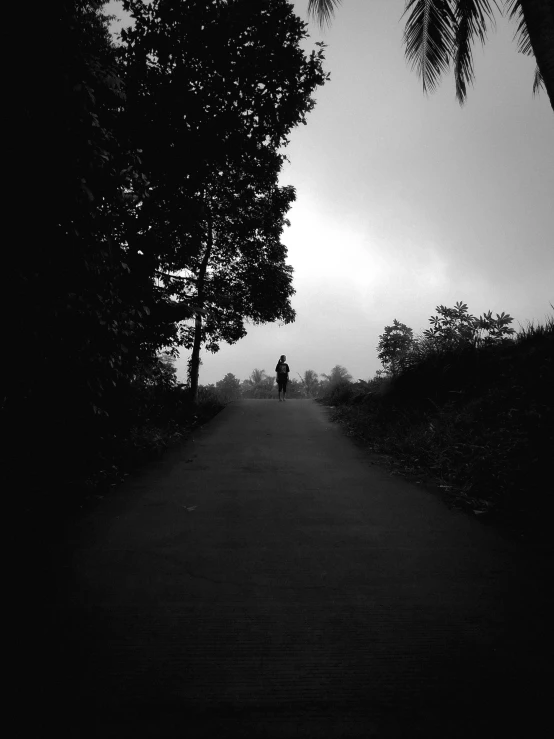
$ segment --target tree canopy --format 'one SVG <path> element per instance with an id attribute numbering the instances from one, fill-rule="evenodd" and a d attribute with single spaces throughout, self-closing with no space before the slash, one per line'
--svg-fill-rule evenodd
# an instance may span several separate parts
<path id="1" fill-rule="evenodd" d="M 258 323 L 277 320 L 287 323 L 295 319 L 289 300 L 292 295 L 292 269 L 286 265 L 286 248 L 281 241 L 286 214 L 295 197 L 294 188 L 278 186 L 278 179 L 285 157 L 283 151 L 293 126 L 306 122 L 306 114 L 314 107 L 313 91 L 327 79 L 322 69 L 323 47 L 306 56 L 299 43 L 307 37 L 306 27 L 285 0 L 273 0 L 263 3 L 248 0 L 206 3 L 200 0 L 178 3 L 163 1 L 124 0 L 124 6 L 134 18 L 134 25 L 121 33 L 124 44 L 121 54 L 127 88 L 126 127 L 133 132 L 135 148 L 140 150 L 148 181 L 147 197 L 137 205 L 136 231 L 129 248 L 134 263 L 144 262 L 145 248 L 150 250 L 152 268 L 171 300 L 194 307 L 195 325 L 182 327 L 174 340 L 192 350 L 191 385 L 197 387 L 200 345 L 216 352 L 221 341 L 233 342 L 245 335 L 245 319 Z"/>

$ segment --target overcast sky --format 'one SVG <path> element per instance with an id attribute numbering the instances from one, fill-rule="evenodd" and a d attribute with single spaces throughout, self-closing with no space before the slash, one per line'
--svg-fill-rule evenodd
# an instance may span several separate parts
<path id="1" fill-rule="evenodd" d="M 200 384 L 214 383 L 230 372 L 243 381 L 255 367 L 272 373 L 280 353 L 286 354 L 293 378 L 307 369 L 328 373 L 335 364 L 344 365 L 355 378 L 370 379 L 380 367 L 376 350 L 379 335 L 395 318 L 419 332 L 427 328 L 437 306 L 464 301 L 472 314 L 507 312 L 514 317 L 514 329 L 553 314 L 554 294 L 554 115 L 545 92 L 532 96 L 534 61 L 519 54 L 512 39 L 515 26 L 500 17 L 484 48 L 475 47 L 476 81 L 463 108 L 456 102 L 451 75 L 430 97 L 422 93 L 421 82 L 405 61 L 402 41 L 404 0 L 344 0 L 330 28 L 322 30 L 311 20 L 309 46 L 320 40 L 328 44 L 325 67 L 332 80 L 317 91 L 317 104 L 307 123 L 294 131 L 287 151 L 290 161 L 282 173 L 281 183 L 296 186 L 297 200 L 289 214 L 291 225 L 283 235 L 294 271 L 296 322 L 289 326 L 249 326 L 248 336 L 233 346 L 224 345 L 216 355 L 203 353 Z M 293 2 L 297 13 L 306 20 L 308 0 Z M 178 378 L 185 380 L 187 354 L 178 361 Z M 118 4 L 109 2 L 108 11 Z"/>

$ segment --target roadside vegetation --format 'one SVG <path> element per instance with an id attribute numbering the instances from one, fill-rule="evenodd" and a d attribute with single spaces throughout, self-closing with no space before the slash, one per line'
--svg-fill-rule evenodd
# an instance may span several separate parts
<path id="1" fill-rule="evenodd" d="M 25 510 L 49 506 L 82 489 L 108 484 L 139 462 L 156 456 L 164 446 L 222 406 L 209 394 L 198 390 L 200 351 L 217 351 L 222 342 L 235 343 L 246 334 L 245 323 L 292 322 L 292 271 L 282 237 L 296 191 L 279 181 L 291 130 L 306 120 L 315 103 L 314 92 L 327 81 L 322 43 L 306 53 L 307 26 L 285 0 L 268 3 L 143 0 L 122 0 L 133 22 L 114 40 L 103 0 L 64 0 L 26 19 L 26 53 L 15 71 L 16 114 L 11 134 L 10 213 L 29 214 L 18 226 L 16 243 L 5 254 L 10 289 L 4 291 L 5 341 L 12 359 L 4 363 L 1 414 L 7 483 Z M 186 388 L 176 382 L 168 359 L 182 348 L 192 353 Z"/>
<path id="2" fill-rule="evenodd" d="M 332 418 L 344 426 L 348 434 L 388 461 L 395 473 L 409 476 L 416 482 L 430 482 L 438 486 L 446 499 L 484 519 L 503 521 L 521 530 L 554 512 L 551 478 L 551 459 L 554 448 L 554 318 L 548 318 L 544 325 L 528 325 L 517 333 L 509 327 L 511 317 L 503 314 L 493 318 L 490 313 L 478 318 L 469 315 L 466 305 L 459 303 L 453 308 L 437 307 L 438 315 L 430 318 L 431 328 L 415 339 L 412 330 L 395 320 L 380 337 L 378 349 L 384 369 L 368 382 L 335 381 L 320 400 L 331 408 Z"/>

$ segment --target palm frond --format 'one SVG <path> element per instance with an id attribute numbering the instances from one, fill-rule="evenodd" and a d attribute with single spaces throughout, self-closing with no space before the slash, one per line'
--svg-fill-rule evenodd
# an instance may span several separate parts
<path id="1" fill-rule="evenodd" d="M 518 51 L 523 54 L 528 56 L 533 55 L 533 51 L 530 40 L 521 5 L 520 0 L 508 0 L 508 10 L 510 20 L 516 20 L 518 23 L 517 28 L 514 34 L 514 41 L 517 37 L 517 43 Z"/>
<path id="2" fill-rule="evenodd" d="M 309 0 L 308 7 L 308 15 L 314 17 L 319 23 L 322 26 L 330 23 L 334 14 L 334 10 L 341 2 L 341 0 Z"/>
<path id="3" fill-rule="evenodd" d="M 535 70 L 534 80 L 533 85 L 533 95 L 539 94 L 541 87 L 544 89 L 544 80 L 541 72 L 537 66 Z"/>
<path id="4" fill-rule="evenodd" d="M 489 23 L 494 23 L 493 9 L 490 0 L 458 0 L 454 11 L 456 19 L 454 72 L 456 87 L 456 95 L 461 105 L 465 102 L 467 90 L 467 83 L 472 83 L 474 78 L 472 47 L 473 42 L 477 37 L 484 45 Z M 495 0 L 493 0 L 493 4 L 500 10 Z"/>
<path id="5" fill-rule="evenodd" d="M 405 52 L 406 57 L 421 78 L 424 92 L 432 91 L 437 85 L 441 75 L 448 70 L 450 62 L 454 54 L 454 48 L 456 21 L 451 5 L 453 0 L 406 0 L 406 6 L 403 16 L 411 11 L 407 21 L 404 34 Z"/>
<path id="6" fill-rule="evenodd" d="M 517 41 L 517 47 L 519 52 L 527 56 L 534 56 L 534 53 L 526 23 L 524 18 L 520 0 L 508 0 L 508 8 L 510 20 L 515 19 L 518 23 L 513 39 Z M 544 90 L 544 81 L 538 65 L 535 70 L 533 86 L 533 95 L 537 95 L 540 92 L 541 86 Z"/>

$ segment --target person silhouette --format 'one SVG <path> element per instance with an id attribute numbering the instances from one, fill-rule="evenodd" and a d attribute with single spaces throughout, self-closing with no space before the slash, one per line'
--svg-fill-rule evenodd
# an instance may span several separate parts
<path id="1" fill-rule="evenodd" d="M 276 366 L 275 370 L 277 377 L 278 390 L 279 402 L 281 402 L 281 392 L 283 396 L 282 399 L 283 403 L 286 399 L 286 392 L 288 377 L 290 370 L 288 365 L 286 362 L 286 356 L 282 354 Z"/>

